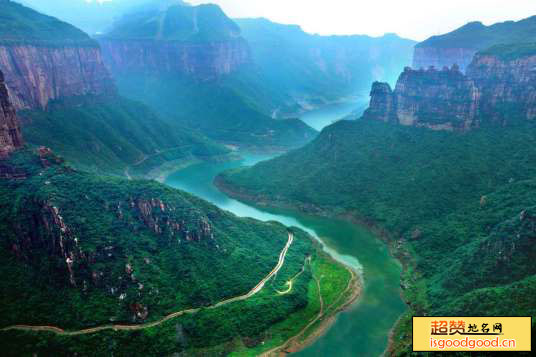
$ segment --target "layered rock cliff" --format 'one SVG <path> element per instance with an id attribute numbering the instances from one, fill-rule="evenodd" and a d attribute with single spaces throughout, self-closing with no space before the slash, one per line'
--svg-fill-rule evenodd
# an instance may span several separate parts
<path id="1" fill-rule="evenodd" d="M 501 45 L 477 54 L 467 71 L 467 77 L 474 81 L 478 87 L 482 98 L 479 109 L 481 117 L 490 119 L 503 123 L 510 118 L 516 117 L 530 120 L 536 118 L 536 45 Z"/>
<path id="2" fill-rule="evenodd" d="M 106 62 L 114 74 L 137 73 L 184 75 L 195 79 L 204 80 L 214 79 L 233 72 L 250 62 L 250 52 L 248 44 L 240 35 L 240 28 L 215 5 L 188 6 L 174 4 L 169 7 L 146 9 L 142 12 L 128 15 L 116 23 L 111 31 L 99 39 Z"/>
<path id="3" fill-rule="evenodd" d="M 105 60 L 112 72 L 120 74 L 132 72 L 186 75 L 190 77 L 202 80 L 214 79 L 236 71 L 243 65 L 250 62 L 250 52 L 246 41 L 240 37 L 223 41 L 208 42 L 199 44 L 150 40 L 141 40 L 101 39 L 100 42 Z"/>
<path id="4" fill-rule="evenodd" d="M 416 45 L 414 50 L 413 65 L 414 69 L 426 68 L 433 66 L 440 68 L 457 64 L 462 72 L 466 71 L 476 53 L 498 44 L 510 44 L 530 41 L 536 34 L 536 15 L 516 22 L 509 21 L 486 26 L 479 22 L 471 22 L 447 34 L 432 37 Z"/>
<path id="5" fill-rule="evenodd" d="M 23 142 L 18 119 L 17 118 L 13 107 L 10 102 L 8 92 L 4 80 L 3 74 L 0 70 L 0 159 L 6 158 L 9 153 L 22 146 Z"/>
<path id="6" fill-rule="evenodd" d="M 476 120 L 479 97 L 478 90 L 472 81 L 462 74 L 457 66 L 439 71 L 433 68 L 426 71 L 422 70 L 413 70 L 407 67 L 401 75 L 393 92 L 387 83 L 376 83 L 372 86 L 370 107 L 365 112 L 364 117 L 371 119 L 396 122 L 402 125 L 410 126 L 425 127 L 436 130 L 467 130 L 477 125 Z"/>
<path id="7" fill-rule="evenodd" d="M 28 44 L 0 45 L 0 67 L 5 74 L 6 82 L 9 88 L 13 104 L 17 110 L 24 109 L 45 109 L 51 100 L 75 96 L 90 95 L 109 95 L 114 93 L 114 85 L 104 65 L 99 47 L 97 45 L 91 46 L 78 46 L 74 45 L 62 47 L 52 47 Z"/>
<path id="8" fill-rule="evenodd" d="M 466 68 L 471 62 L 478 49 L 474 48 L 446 48 L 424 47 L 415 46 L 413 61 L 412 67 L 416 69 L 427 68 L 433 66 L 436 68 L 442 68 L 445 66 L 449 67 L 454 64 L 458 65 L 461 71 L 465 72 Z"/>
<path id="9" fill-rule="evenodd" d="M 413 70 L 407 67 L 399 78 L 394 92 L 387 83 L 375 83 L 372 88 L 370 106 L 363 116 L 368 119 L 396 122 L 403 125 L 419 126 L 440 130 L 451 130 L 466 131 L 479 126 L 483 123 L 490 123 L 498 125 L 505 125 L 519 119 L 528 120 L 536 118 L 536 45 L 502 45 L 476 54 L 467 71 L 467 75 L 462 74 L 457 66 L 439 71 L 434 68 L 426 70 Z"/>
<path id="10" fill-rule="evenodd" d="M 107 95 L 114 92 L 114 86 L 104 65 L 98 44 L 86 34 L 72 26 L 57 19 L 39 13 L 31 9 L 10 1 L 1 1 L 0 8 L 3 25 L 0 29 L 0 68 L 4 73 L 6 83 L 9 89 L 12 102 L 16 109 L 44 109 L 51 100 L 82 95 Z"/>

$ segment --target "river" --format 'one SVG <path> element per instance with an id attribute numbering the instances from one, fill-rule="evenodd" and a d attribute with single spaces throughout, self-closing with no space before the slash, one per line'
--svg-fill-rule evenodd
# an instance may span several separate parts
<path id="1" fill-rule="evenodd" d="M 400 263 L 390 256 L 386 245 L 365 228 L 341 220 L 305 215 L 294 211 L 256 208 L 233 199 L 218 190 L 213 184 L 214 176 L 227 169 L 250 165 L 270 157 L 261 155 L 243 154 L 243 160 L 223 163 L 200 163 L 181 170 L 169 176 L 166 182 L 170 186 L 184 190 L 205 199 L 222 208 L 242 217 L 250 217 L 265 221 L 270 220 L 278 221 L 288 226 L 297 226 L 307 231 L 322 241 L 328 252 L 338 260 L 343 262 L 362 272 L 364 279 L 364 288 L 362 296 L 352 308 L 339 314 L 337 320 L 329 330 L 311 346 L 293 355 L 298 356 L 380 356 L 386 347 L 390 330 L 400 315 L 405 311 L 406 307 L 400 296 Z"/>

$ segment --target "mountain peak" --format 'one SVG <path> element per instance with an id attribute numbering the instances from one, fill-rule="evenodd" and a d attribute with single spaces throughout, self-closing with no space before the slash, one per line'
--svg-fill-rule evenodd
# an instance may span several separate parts
<path id="1" fill-rule="evenodd" d="M 131 39 L 206 42 L 240 37 L 240 29 L 221 9 L 217 4 L 204 4 L 196 6 L 192 6 L 180 1 L 165 1 L 160 3 L 158 8 L 145 7 L 122 17 L 105 37 L 116 39 Z"/>

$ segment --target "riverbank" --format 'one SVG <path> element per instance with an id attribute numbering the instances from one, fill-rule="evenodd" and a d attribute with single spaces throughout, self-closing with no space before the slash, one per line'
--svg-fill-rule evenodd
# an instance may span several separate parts
<path id="1" fill-rule="evenodd" d="M 336 320 L 338 314 L 350 308 L 358 299 L 361 295 L 363 288 L 362 278 L 354 271 L 350 267 L 345 267 L 351 274 L 351 278 L 345 291 L 341 293 L 340 298 L 341 302 L 335 306 L 328 306 L 325 313 L 323 308 L 316 318 L 312 321 L 298 334 L 289 339 L 286 343 L 263 355 L 267 357 L 271 355 L 294 353 L 298 352 L 310 346 L 326 333 Z M 321 286 L 320 279 L 316 281 L 321 291 Z M 309 329 L 310 334 L 306 334 Z"/>
<path id="2" fill-rule="evenodd" d="M 230 356 L 262 356 L 266 357 L 286 355 L 290 353 L 295 353 L 307 348 L 326 333 L 336 320 L 339 313 L 349 309 L 360 298 L 363 288 L 362 277 L 350 267 L 336 260 L 326 253 L 319 246 L 318 255 L 313 262 L 311 267 L 313 274 L 308 288 L 309 301 L 306 307 L 288 316 L 288 318 L 274 325 L 263 334 L 267 337 L 256 346 L 238 348 Z"/>
<path id="3" fill-rule="evenodd" d="M 408 297 L 403 294 L 408 285 L 404 280 L 412 264 L 413 259 L 406 247 L 403 238 L 397 239 L 394 235 L 372 221 L 363 218 L 354 212 L 345 212 L 324 208 L 309 204 L 305 205 L 294 204 L 288 201 L 275 201 L 271 200 L 267 197 L 258 197 L 250 195 L 244 191 L 237 191 L 235 187 L 229 185 L 223 180 L 221 176 L 217 176 L 214 180 L 214 185 L 220 190 L 229 196 L 244 202 L 248 202 L 258 207 L 264 207 L 274 209 L 279 209 L 290 210 L 325 218 L 334 219 L 341 219 L 359 227 L 364 227 L 369 231 L 379 240 L 385 243 L 391 256 L 397 261 L 402 268 L 402 272 L 400 280 L 400 285 L 401 289 L 399 293 L 401 299 L 408 305 Z M 383 355 L 388 355 L 396 349 L 394 336 L 399 334 L 399 327 L 403 321 L 406 314 L 401 314 L 389 330 L 388 342 Z"/>

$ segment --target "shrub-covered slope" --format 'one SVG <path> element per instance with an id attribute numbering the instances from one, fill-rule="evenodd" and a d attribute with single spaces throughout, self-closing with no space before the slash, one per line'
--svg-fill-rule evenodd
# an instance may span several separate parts
<path id="1" fill-rule="evenodd" d="M 269 117 L 258 110 L 257 105 L 241 92 L 229 87 L 210 82 L 199 82 L 184 78 L 160 78 L 159 76 L 138 74 L 116 76 L 119 90 L 124 95 L 144 102 L 172 124 L 184 126 L 200 132 L 215 141 L 247 148 L 280 150 L 302 146 L 314 138 L 317 132 L 298 119 L 276 120 Z"/>
<path id="2" fill-rule="evenodd" d="M 143 175 L 152 169 L 167 162 L 186 162 L 191 160 L 216 158 L 228 154 L 227 149 L 192 131 L 165 122 L 145 105 L 118 96 L 112 100 L 89 96 L 53 102 L 46 111 L 35 110 L 21 112 L 20 116 L 24 122 L 23 133 L 28 142 L 35 145 L 43 145 L 51 148 L 76 166 L 93 172 L 123 174 L 126 167 L 144 162 L 148 164 L 138 170 L 134 169 L 131 173 Z"/>
<path id="3" fill-rule="evenodd" d="M 71 169 L 49 150 L 41 149 L 38 156 L 24 150 L 12 154 L 10 159 L 1 162 L 0 199 L 0 272 L 5 278 L 0 283 L 1 328 L 17 324 L 55 326 L 70 331 L 113 323 L 127 325 L 156 321 L 172 312 L 211 306 L 230 298 L 245 295 L 273 270 L 289 240 L 287 228 L 275 222 L 262 223 L 251 219 L 237 217 L 191 195 L 154 182 L 99 177 Z M 94 355 L 100 353 L 169 353 L 191 348 L 213 347 L 240 337 L 258 338 L 258 342 L 249 342 L 251 348 L 272 338 L 262 332 L 315 302 L 308 294 L 312 281 L 310 264 L 316 265 L 319 249 L 305 233 L 296 230 L 281 269 L 259 293 L 248 299 L 204 311 L 136 332 L 105 331 L 95 335 L 64 337 L 36 332 L 0 331 L 0 339 L 8 355 L 33 352 L 61 354 L 71 352 Z M 286 282 L 301 271 L 294 287 L 285 294 L 276 293 L 287 289 Z M 346 269 L 327 263 L 344 276 L 341 285 L 348 282 Z M 110 342 L 103 345 L 97 342 L 100 337 Z M 182 337 L 177 340 L 177 327 Z M 159 337 L 148 335 L 157 332 Z"/>

